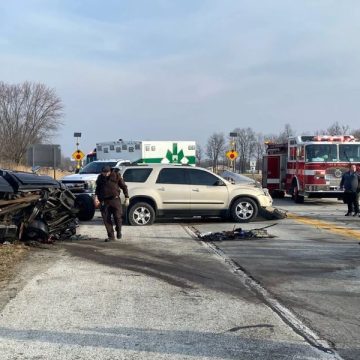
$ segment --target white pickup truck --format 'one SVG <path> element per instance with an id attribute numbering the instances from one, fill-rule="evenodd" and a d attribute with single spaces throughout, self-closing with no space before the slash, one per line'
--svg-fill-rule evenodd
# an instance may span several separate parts
<path id="1" fill-rule="evenodd" d="M 97 160 L 99 161 L 94 161 L 88 164 L 83 168 L 76 174 L 67 175 L 61 179 L 61 182 L 66 185 L 69 190 L 76 196 L 81 194 L 85 194 L 89 195 L 89 198 L 93 199 L 95 195 L 96 180 L 101 171 L 104 166 L 109 166 L 112 168 L 116 167 L 120 169 L 122 166 L 131 164 L 126 160 Z M 92 219 L 94 215 L 95 210 L 93 207 L 89 207 L 88 215 L 81 219 L 87 221 Z"/>

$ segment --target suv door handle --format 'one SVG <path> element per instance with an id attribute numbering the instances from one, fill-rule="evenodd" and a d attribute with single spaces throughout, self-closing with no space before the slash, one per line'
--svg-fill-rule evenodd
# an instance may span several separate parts
<path id="1" fill-rule="evenodd" d="M 199 189 L 197 187 L 196 189 L 192 189 L 192 191 L 197 192 L 199 192 Z"/>
<path id="2" fill-rule="evenodd" d="M 157 190 L 161 191 L 165 191 L 165 188 L 163 187 L 158 188 Z"/>

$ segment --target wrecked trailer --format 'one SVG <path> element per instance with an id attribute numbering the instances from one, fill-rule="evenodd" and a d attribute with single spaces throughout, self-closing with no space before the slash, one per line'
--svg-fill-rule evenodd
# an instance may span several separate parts
<path id="1" fill-rule="evenodd" d="M 92 199 L 87 196 L 77 198 L 61 183 L 48 176 L 43 176 L 31 173 L 0 170 L 0 242 L 16 240 L 16 239 L 25 241 L 32 240 L 38 240 L 44 242 L 67 238 L 75 234 L 78 220 L 86 220 L 94 215 L 95 209 Z"/>

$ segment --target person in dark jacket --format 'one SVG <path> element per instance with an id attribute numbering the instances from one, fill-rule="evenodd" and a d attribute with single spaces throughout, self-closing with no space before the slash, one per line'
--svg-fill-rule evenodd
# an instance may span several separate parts
<path id="1" fill-rule="evenodd" d="M 122 207 L 120 199 L 120 189 L 122 190 L 125 196 L 125 205 L 127 206 L 129 202 L 129 198 L 127 186 L 119 173 L 111 170 L 110 166 L 104 166 L 101 173 L 96 180 L 96 188 L 95 193 L 100 203 L 100 208 L 105 227 L 106 227 L 108 237 L 105 241 L 115 241 L 114 226 L 112 220 L 113 215 L 117 235 L 117 239 L 121 239 L 122 235 L 121 231 L 122 221 Z"/>
<path id="2" fill-rule="evenodd" d="M 342 189 L 344 189 L 344 201 L 348 206 L 348 211 L 344 216 L 350 216 L 354 212 L 353 216 L 359 215 L 359 205 L 358 201 L 359 187 L 360 176 L 357 172 L 356 165 L 350 163 L 349 167 L 349 171 L 345 172 L 342 176 L 340 187 Z"/>

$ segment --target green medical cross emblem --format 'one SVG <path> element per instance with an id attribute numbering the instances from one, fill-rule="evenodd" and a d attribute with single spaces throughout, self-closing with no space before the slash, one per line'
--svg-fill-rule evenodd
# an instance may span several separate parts
<path id="1" fill-rule="evenodd" d="M 169 150 L 167 151 L 166 156 L 166 157 L 170 163 L 179 163 L 185 158 L 183 150 L 180 150 L 178 153 L 177 143 L 173 143 L 173 147 L 172 152 Z"/>

